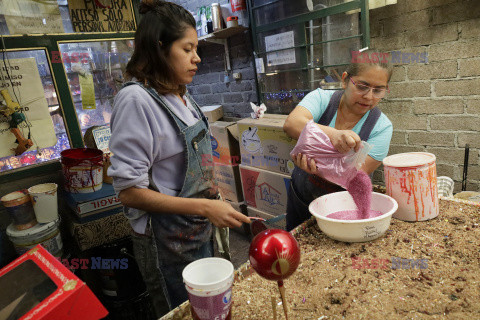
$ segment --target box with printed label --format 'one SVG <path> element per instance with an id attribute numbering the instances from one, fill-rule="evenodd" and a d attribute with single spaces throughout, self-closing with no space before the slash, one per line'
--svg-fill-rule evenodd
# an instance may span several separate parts
<path id="1" fill-rule="evenodd" d="M 213 105 L 211 106 L 205 106 L 200 108 L 204 114 L 206 116 L 209 123 L 212 123 L 222 118 L 224 114 L 222 105 Z"/>
<path id="2" fill-rule="evenodd" d="M 24 320 L 31 319 L 40 320 L 63 319 L 80 319 L 91 320 L 102 319 L 109 313 L 86 285 L 86 284 L 69 270 L 58 260 L 40 245 L 33 248 L 0 270 L 0 319 L 19 319 Z"/>
<path id="3" fill-rule="evenodd" d="M 90 212 L 110 207 L 117 206 L 121 204 L 111 184 L 104 183 L 101 189 L 95 192 L 87 193 L 73 193 L 65 192 L 65 198 L 70 208 L 79 216 L 81 216 Z"/>
<path id="4" fill-rule="evenodd" d="M 243 119 L 237 122 L 239 136 L 241 159 L 241 164 L 290 175 L 294 168 L 294 164 L 290 157 L 290 153 L 297 141 L 284 134 L 283 127 L 286 117 L 277 116 L 258 119 Z"/>
<path id="5" fill-rule="evenodd" d="M 290 176 L 269 171 L 257 168 L 240 165 L 240 171 L 245 201 L 246 205 L 276 216 L 286 213 L 287 199 L 290 186 Z"/>
<path id="6" fill-rule="evenodd" d="M 267 220 L 263 223 L 269 228 L 272 228 L 286 230 L 286 217 L 276 216 L 270 214 L 254 208 L 247 206 L 248 216 L 251 217 L 257 217 Z"/>
<path id="7" fill-rule="evenodd" d="M 240 162 L 240 154 L 238 138 L 238 129 L 236 123 L 234 122 L 217 121 L 212 124 L 210 128 L 211 132 L 212 154 L 213 161 L 215 164 L 238 165 Z"/>
<path id="8" fill-rule="evenodd" d="M 234 166 L 217 164 L 214 167 L 214 172 L 218 187 L 223 199 L 235 202 L 239 202 L 243 201 L 243 195 L 242 191 L 240 175 L 238 166 Z"/>

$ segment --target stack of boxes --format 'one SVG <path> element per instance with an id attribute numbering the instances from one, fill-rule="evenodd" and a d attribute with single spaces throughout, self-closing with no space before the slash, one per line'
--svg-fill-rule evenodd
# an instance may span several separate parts
<path id="1" fill-rule="evenodd" d="M 263 218 L 267 220 L 286 214 L 287 199 L 290 186 L 291 174 L 294 168 L 294 164 L 289 154 L 297 142 L 285 134 L 283 128 L 287 115 L 270 115 L 266 114 L 263 119 L 244 119 L 237 122 L 240 144 L 241 161 L 240 170 L 241 181 L 248 215 Z M 285 228 L 285 218 L 276 225 Z"/>
<path id="2" fill-rule="evenodd" d="M 240 160 L 240 155 L 237 126 L 235 122 L 216 121 L 212 123 L 210 128 L 212 147 L 212 159 L 211 164 L 214 165 L 214 172 L 218 187 L 223 199 L 229 202 L 234 209 L 247 215 L 241 183 L 239 166 Z M 248 234 L 248 228 L 237 230 Z"/>
<path id="3" fill-rule="evenodd" d="M 116 195 L 112 185 L 104 182 L 100 190 L 90 193 L 66 193 L 65 198 L 72 211 L 65 214 L 69 230 L 78 248 L 82 251 L 95 247 L 113 242 L 119 239 L 125 238 L 131 234 L 131 228 L 128 220 L 123 213 L 123 207 Z"/>
<path id="4" fill-rule="evenodd" d="M 205 159 L 207 165 L 214 165 L 214 170 L 219 189 L 223 198 L 227 201 L 237 210 L 249 216 L 260 217 L 267 220 L 274 219 L 275 223 L 271 226 L 285 229 L 285 218 L 291 175 L 295 166 L 289 155 L 297 141 L 289 137 L 284 133 L 283 128 L 287 115 L 281 115 L 265 114 L 263 118 L 257 119 L 246 118 L 236 122 L 217 121 L 222 115 L 218 111 L 206 110 L 202 109 L 210 121 L 212 149 L 213 154 L 211 159 Z M 246 233 L 249 233 L 248 226 L 244 225 Z M 278 221 L 274 218 L 284 216 Z"/>

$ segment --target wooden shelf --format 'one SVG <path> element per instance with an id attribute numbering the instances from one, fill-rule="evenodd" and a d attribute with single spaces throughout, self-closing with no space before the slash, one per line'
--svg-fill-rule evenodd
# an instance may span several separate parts
<path id="1" fill-rule="evenodd" d="M 222 39 L 226 39 L 234 35 L 241 33 L 246 30 L 249 29 L 243 26 L 237 26 L 235 27 L 225 28 L 203 36 L 198 38 L 199 42 L 201 41 L 205 41 Z"/>

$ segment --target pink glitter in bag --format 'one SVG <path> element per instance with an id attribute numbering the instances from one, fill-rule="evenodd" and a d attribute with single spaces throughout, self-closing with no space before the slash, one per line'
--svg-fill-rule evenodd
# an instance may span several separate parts
<path id="1" fill-rule="evenodd" d="M 358 170 L 365 160 L 372 147 L 367 143 L 363 141 L 359 151 L 355 152 L 353 149 L 344 154 L 337 151 L 328 137 L 314 121 L 310 120 L 302 131 L 296 145 L 289 155 L 295 155 L 300 153 L 315 161 L 317 170 L 317 175 L 331 182 L 346 188 L 349 181 L 355 177 Z"/>

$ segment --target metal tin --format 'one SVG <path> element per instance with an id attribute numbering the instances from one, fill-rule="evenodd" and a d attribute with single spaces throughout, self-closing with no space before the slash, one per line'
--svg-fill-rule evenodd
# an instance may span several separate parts
<path id="1" fill-rule="evenodd" d="M 221 9 L 219 3 L 212 3 L 212 19 L 213 31 L 217 31 L 222 29 L 222 22 Z"/>

